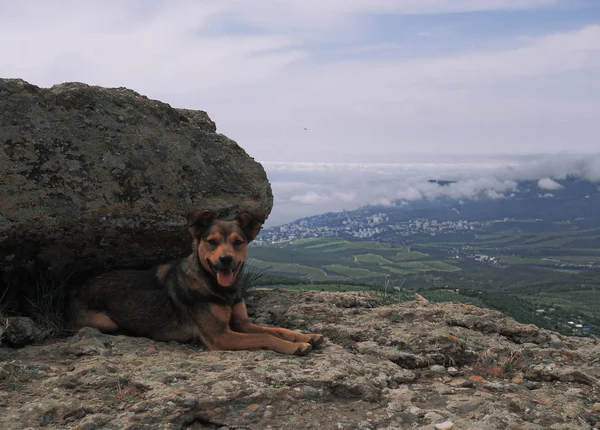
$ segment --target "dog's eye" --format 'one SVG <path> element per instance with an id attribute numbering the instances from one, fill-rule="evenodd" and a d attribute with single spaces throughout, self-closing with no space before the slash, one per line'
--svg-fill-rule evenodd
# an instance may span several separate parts
<path id="1" fill-rule="evenodd" d="M 237 241 L 236 239 L 233 243 L 234 246 L 239 246 L 244 243 L 242 240 L 237 239 Z"/>
<path id="2" fill-rule="evenodd" d="M 207 243 L 211 245 L 212 246 L 216 246 L 218 244 L 217 240 L 213 239 L 209 239 L 208 241 L 207 239 Z"/>

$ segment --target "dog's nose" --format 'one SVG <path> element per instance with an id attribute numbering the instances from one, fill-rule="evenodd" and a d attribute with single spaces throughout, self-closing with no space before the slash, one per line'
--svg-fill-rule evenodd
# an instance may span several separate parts
<path id="1" fill-rule="evenodd" d="M 221 265 L 226 266 L 226 267 L 231 265 L 233 262 L 233 257 L 230 255 L 221 255 L 219 258 Z"/>

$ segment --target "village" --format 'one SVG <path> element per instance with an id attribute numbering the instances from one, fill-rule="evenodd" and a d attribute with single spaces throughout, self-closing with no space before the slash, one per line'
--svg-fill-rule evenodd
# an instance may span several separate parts
<path id="1" fill-rule="evenodd" d="M 302 238 L 335 237 L 342 237 L 360 239 L 375 239 L 393 232 L 393 236 L 404 236 L 408 237 L 420 234 L 434 236 L 447 234 L 474 233 L 490 223 L 478 222 L 472 222 L 464 220 L 454 221 L 440 221 L 420 218 L 399 222 L 390 221 L 389 215 L 383 212 L 369 215 L 361 219 L 352 219 L 345 211 L 338 214 L 326 214 L 303 219 L 279 226 L 264 229 L 255 241 L 255 245 L 263 245 L 290 241 Z"/>
<path id="2" fill-rule="evenodd" d="M 575 321 L 571 320 L 561 324 L 570 330 L 574 335 L 579 336 L 587 336 L 591 335 L 591 328 L 586 325 L 584 321 Z M 553 320 L 552 315 L 557 309 L 550 307 L 548 308 L 540 308 L 535 311 L 538 316 L 542 316 L 548 320 Z"/>

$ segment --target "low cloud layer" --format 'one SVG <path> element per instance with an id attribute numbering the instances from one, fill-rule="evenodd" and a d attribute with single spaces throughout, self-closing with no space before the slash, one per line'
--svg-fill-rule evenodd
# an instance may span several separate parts
<path id="1" fill-rule="evenodd" d="M 543 190 L 557 190 L 562 188 L 562 186 L 558 183 L 550 178 L 543 178 L 538 181 L 538 187 Z"/>
<path id="2" fill-rule="evenodd" d="M 535 180 L 540 190 L 540 197 L 553 198 L 552 192 L 563 188 L 557 181 L 571 176 L 600 183 L 600 154 L 589 156 L 549 156 L 518 158 L 511 160 L 501 159 L 493 163 L 492 159 L 462 163 L 445 160 L 416 160 L 406 163 L 348 163 L 299 163 L 267 162 L 263 163 L 271 180 L 275 197 L 275 206 L 268 225 L 276 225 L 305 216 L 331 211 L 350 210 L 367 204 L 390 205 L 398 201 L 408 202 L 446 197 L 458 199 L 493 199 L 510 198 L 511 194 L 517 187 L 517 180 Z M 429 182 L 430 179 L 456 181 L 444 186 Z"/>

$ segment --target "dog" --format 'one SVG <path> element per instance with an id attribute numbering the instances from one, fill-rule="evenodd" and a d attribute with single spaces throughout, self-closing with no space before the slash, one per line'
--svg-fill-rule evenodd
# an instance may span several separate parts
<path id="1" fill-rule="evenodd" d="M 187 213 L 188 229 L 193 239 L 193 252 L 188 257 L 144 271 L 126 270 L 109 272 L 101 275 L 72 293 L 70 308 L 69 327 L 74 330 L 84 327 L 92 327 L 108 334 L 122 334 L 149 338 L 159 341 L 187 342 L 200 339 L 209 350 L 245 350 L 268 349 L 282 354 L 304 355 L 323 342 L 323 336 L 319 334 L 305 334 L 285 329 L 260 326 L 250 322 L 238 277 L 243 268 L 250 242 L 255 239 L 261 228 L 265 217 L 263 213 L 241 212 L 233 221 L 217 220 L 212 210 L 197 210 Z"/>

